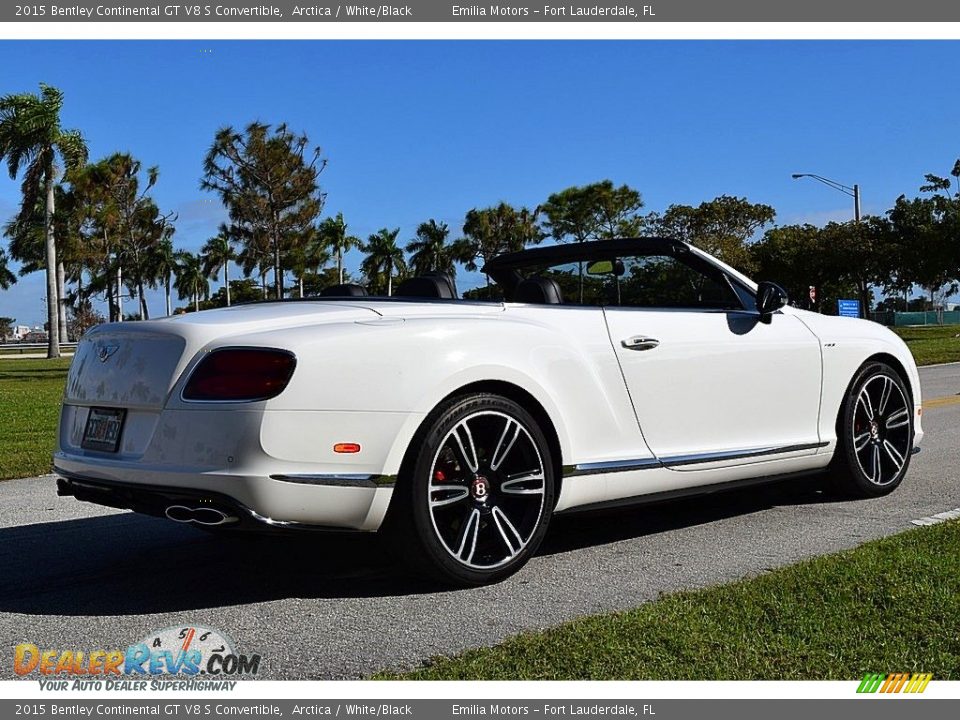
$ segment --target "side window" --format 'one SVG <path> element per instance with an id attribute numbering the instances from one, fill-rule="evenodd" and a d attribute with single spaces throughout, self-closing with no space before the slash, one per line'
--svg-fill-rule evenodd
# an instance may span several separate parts
<path id="1" fill-rule="evenodd" d="M 575 261 L 561 264 L 546 264 L 528 267 L 523 270 L 523 277 L 551 280 L 555 283 L 562 305 L 719 310 L 743 309 L 744 305 L 723 274 L 711 266 L 700 268 L 669 255 L 641 255 L 607 259 Z"/>
<path id="2" fill-rule="evenodd" d="M 587 272 L 590 264 L 586 261 L 576 261 L 571 263 L 536 266 L 524 270 L 524 276 L 528 278 L 537 277 L 550 279 L 556 282 L 559 290 L 562 304 L 569 305 L 600 306 L 608 304 L 608 277 Z"/>
<path id="3" fill-rule="evenodd" d="M 743 309 L 743 304 L 722 273 L 705 272 L 668 255 L 623 257 L 617 264 L 617 272 L 608 277 L 613 295 L 611 304 L 628 307 L 694 309 L 712 310 Z"/>

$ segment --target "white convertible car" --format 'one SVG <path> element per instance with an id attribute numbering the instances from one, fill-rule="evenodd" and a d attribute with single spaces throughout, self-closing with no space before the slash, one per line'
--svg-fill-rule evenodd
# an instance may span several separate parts
<path id="1" fill-rule="evenodd" d="M 300 528 L 390 532 L 394 546 L 415 568 L 461 586 L 495 581 L 520 568 L 536 550 L 554 513 L 708 491 L 775 478 L 825 472 L 848 494 L 879 497 L 899 486 L 922 437 L 920 382 L 911 353 L 896 335 L 873 322 L 815 314 L 789 307 L 783 290 L 771 282 L 758 284 L 695 248 L 669 239 L 645 238 L 537 248 L 497 257 L 484 268 L 502 301 L 458 301 L 452 281 L 441 275 L 408 279 L 393 298 L 369 297 L 358 285 L 333 288 L 330 296 L 300 301 L 265 302 L 148 321 L 96 326 L 81 340 L 68 377 L 54 462 L 61 494 L 217 530 Z"/>

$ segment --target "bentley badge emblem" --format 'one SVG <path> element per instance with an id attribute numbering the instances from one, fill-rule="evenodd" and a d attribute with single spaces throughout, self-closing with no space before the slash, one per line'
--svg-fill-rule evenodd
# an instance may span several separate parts
<path id="1" fill-rule="evenodd" d="M 101 363 L 105 362 L 116 353 L 119 348 L 119 345 L 101 345 L 97 351 L 97 356 Z"/>

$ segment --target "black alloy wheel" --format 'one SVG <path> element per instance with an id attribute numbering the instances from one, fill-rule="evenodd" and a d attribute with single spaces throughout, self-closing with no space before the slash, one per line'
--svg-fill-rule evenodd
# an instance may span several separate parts
<path id="1" fill-rule="evenodd" d="M 410 472 L 400 479 L 388 521 L 403 551 L 404 559 L 416 569 L 448 584 L 471 586 L 498 581 L 518 570 L 534 553 L 545 535 L 554 503 L 554 473 L 549 444 L 534 418 L 520 405 L 505 397 L 483 393 L 456 398 L 437 409 L 429 419 Z"/>
<path id="2" fill-rule="evenodd" d="M 835 480 L 843 491 L 859 497 L 876 497 L 890 493 L 901 483 L 909 466 L 913 448 L 913 404 L 904 381 L 894 369 L 884 363 L 874 362 L 865 366 L 859 371 L 848 392 L 838 423 L 838 445 L 833 467 Z"/>

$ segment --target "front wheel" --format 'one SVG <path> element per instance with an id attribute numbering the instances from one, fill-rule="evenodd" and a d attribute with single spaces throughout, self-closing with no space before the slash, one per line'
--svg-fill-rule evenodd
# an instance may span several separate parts
<path id="1" fill-rule="evenodd" d="M 535 419 L 522 406 L 500 395 L 477 393 L 449 400 L 432 414 L 417 441 L 416 456 L 397 486 L 389 524 L 405 561 L 415 569 L 451 585 L 472 586 L 499 581 L 521 568 L 538 548 L 546 532 L 554 503 L 555 483 L 550 447 Z"/>
<path id="2" fill-rule="evenodd" d="M 913 406 L 904 381 L 894 369 L 884 363 L 874 362 L 861 368 L 850 387 L 838 420 L 838 445 L 833 464 L 833 476 L 839 489 L 847 494 L 859 497 L 876 497 L 889 494 L 901 483 L 908 469 L 913 449 Z"/>

